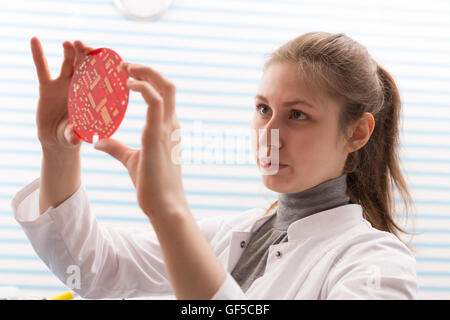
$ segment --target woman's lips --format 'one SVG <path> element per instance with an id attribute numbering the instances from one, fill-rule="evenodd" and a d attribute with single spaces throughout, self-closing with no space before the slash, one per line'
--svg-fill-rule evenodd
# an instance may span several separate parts
<path id="1" fill-rule="evenodd" d="M 271 162 L 260 161 L 260 165 L 261 167 L 266 169 L 270 167 L 271 167 Z M 278 164 L 278 167 L 281 169 L 286 167 L 289 165 L 283 164 Z M 276 164 L 273 165 L 276 166 Z"/>

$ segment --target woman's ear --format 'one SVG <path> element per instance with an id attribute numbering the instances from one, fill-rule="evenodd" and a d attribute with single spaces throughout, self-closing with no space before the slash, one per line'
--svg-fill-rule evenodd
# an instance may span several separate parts
<path id="1" fill-rule="evenodd" d="M 356 151 L 361 148 L 367 143 L 371 136 L 375 126 L 375 120 L 372 114 L 366 111 L 362 116 L 356 123 L 351 126 L 349 130 L 349 134 L 350 138 L 345 148 L 346 151 L 350 153 Z"/>

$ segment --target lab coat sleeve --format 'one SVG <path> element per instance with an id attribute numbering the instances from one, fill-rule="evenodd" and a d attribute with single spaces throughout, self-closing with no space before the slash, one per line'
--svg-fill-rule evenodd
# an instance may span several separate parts
<path id="1" fill-rule="evenodd" d="M 393 235 L 386 232 L 375 232 L 358 236 L 352 239 L 351 243 L 347 244 L 347 249 L 337 257 L 335 265 L 330 270 L 324 287 L 325 291 L 325 299 L 355 299 L 374 300 L 378 299 L 389 300 L 417 299 L 418 284 L 415 265 L 416 261 L 410 250 Z"/>
<path id="2" fill-rule="evenodd" d="M 239 285 L 231 275 L 228 271 L 226 277 L 224 281 L 217 291 L 210 300 L 243 300 L 248 299 L 244 292 L 242 290 Z"/>
<path id="3" fill-rule="evenodd" d="M 82 185 L 76 192 L 56 208 L 51 207 L 39 216 L 39 179 L 36 179 L 17 193 L 11 203 L 15 218 L 23 229 L 35 251 L 52 272 L 67 286 L 84 298 L 126 298 L 144 296 L 167 295 L 173 295 L 173 290 L 170 283 L 157 237 L 149 222 L 147 228 L 132 232 L 126 228 L 114 228 L 102 226 L 91 212 L 90 205 L 85 189 Z M 220 227 L 220 219 L 205 219 L 205 224 L 199 224 L 202 231 L 208 241 L 215 233 L 215 229 Z"/>

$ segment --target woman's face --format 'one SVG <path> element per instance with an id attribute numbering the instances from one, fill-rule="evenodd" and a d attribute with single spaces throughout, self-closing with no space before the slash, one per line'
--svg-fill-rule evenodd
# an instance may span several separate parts
<path id="1" fill-rule="evenodd" d="M 344 150 L 345 143 L 338 131 L 338 115 L 339 107 L 337 103 L 321 92 L 308 88 L 296 74 L 296 68 L 293 64 L 276 62 L 270 65 L 266 70 L 261 80 L 255 100 L 255 110 L 252 123 L 253 135 L 253 150 L 264 184 L 268 189 L 281 193 L 293 193 L 305 190 L 341 175 L 348 153 Z M 267 169 L 263 168 L 264 158 L 272 160 Z M 278 129 L 278 139 L 270 135 L 276 133 L 274 129 Z M 266 129 L 267 135 L 262 134 L 259 129 Z"/>

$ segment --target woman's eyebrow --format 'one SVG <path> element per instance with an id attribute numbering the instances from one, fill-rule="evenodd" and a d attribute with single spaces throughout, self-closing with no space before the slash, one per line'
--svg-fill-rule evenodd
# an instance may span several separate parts
<path id="1" fill-rule="evenodd" d="M 286 107 L 288 107 L 297 104 L 302 104 L 314 109 L 318 109 L 315 106 L 304 100 L 302 100 L 298 99 L 300 100 L 289 101 L 282 104 Z M 264 96 L 257 94 L 255 97 L 255 99 L 259 99 L 267 103 L 268 103 L 268 101 Z"/>

